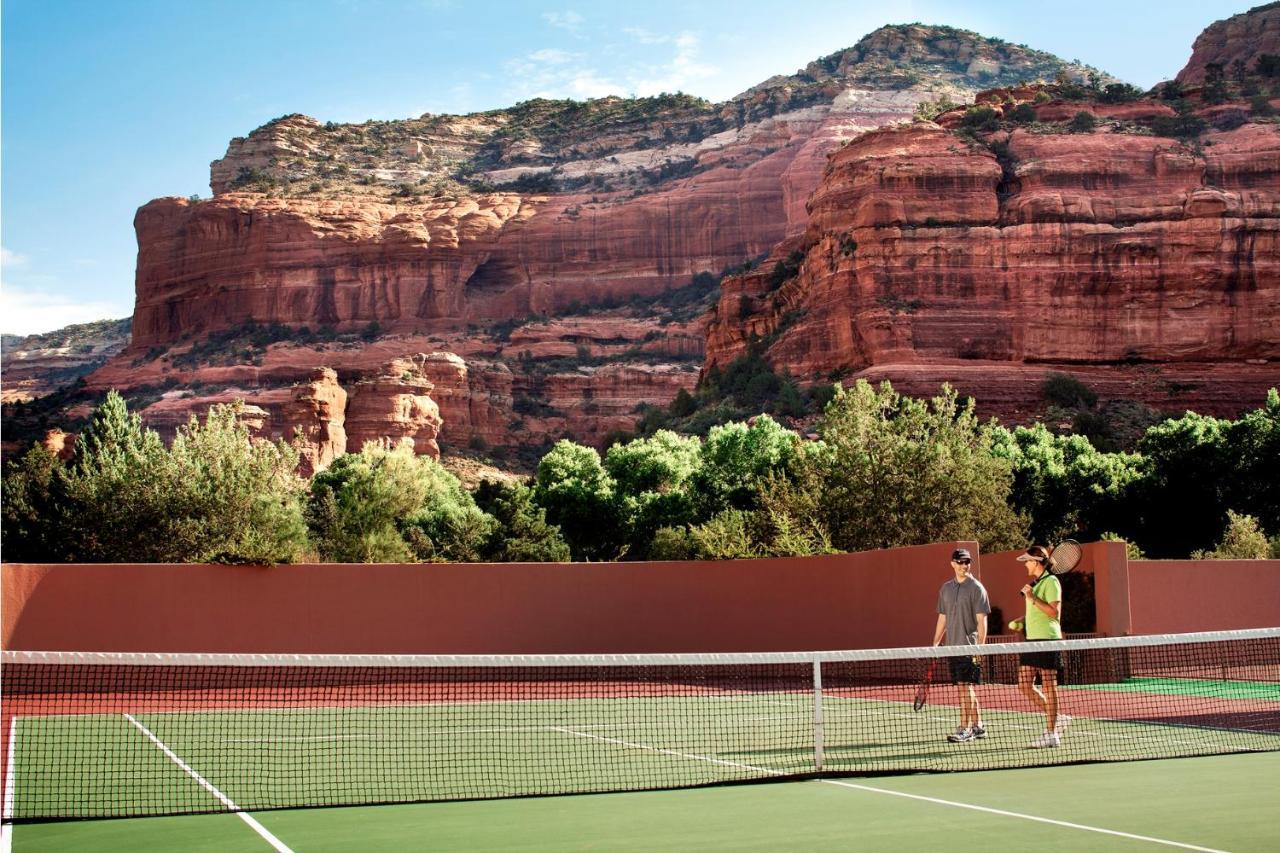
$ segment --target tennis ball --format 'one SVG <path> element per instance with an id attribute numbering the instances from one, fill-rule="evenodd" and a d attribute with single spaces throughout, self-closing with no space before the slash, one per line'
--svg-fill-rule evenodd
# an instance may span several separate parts
<path id="1" fill-rule="evenodd" d="M 1019 619 L 1014 619 L 1009 621 L 1008 626 L 1011 631 L 1021 631 L 1023 628 L 1023 620 Z"/>

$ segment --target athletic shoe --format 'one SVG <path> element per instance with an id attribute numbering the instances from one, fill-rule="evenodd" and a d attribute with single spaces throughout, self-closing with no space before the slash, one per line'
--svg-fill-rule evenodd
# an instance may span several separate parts
<path id="1" fill-rule="evenodd" d="M 1055 748 L 1060 746 L 1060 739 L 1058 733 L 1045 731 L 1036 741 L 1029 745 L 1032 748 L 1040 749 L 1043 748 Z"/>
<path id="2" fill-rule="evenodd" d="M 1071 715 L 1063 714 L 1058 714 L 1056 722 L 1055 733 L 1062 734 L 1074 719 Z"/>
<path id="3" fill-rule="evenodd" d="M 957 743 L 966 742 L 974 739 L 975 735 L 971 728 L 959 728 L 953 733 L 947 736 L 948 742 Z"/>
<path id="4" fill-rule="evenodd" d="M 973 737 L 981 739 L 986 737 L 987 733 L 984 724 L 978 723 L 971 729 Z"/>

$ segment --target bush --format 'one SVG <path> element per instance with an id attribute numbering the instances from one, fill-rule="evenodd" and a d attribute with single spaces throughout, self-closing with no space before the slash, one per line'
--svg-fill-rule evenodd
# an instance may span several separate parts
<path id="1" fill-rule="evenodd" d="M 1103 103 L 1124 103 L 1138 100 L 1143 97 L 1143 92 L 1138 88 L 1126 83 L 1113 83 L 1104 87 L 1100 99 Z"/>
<path id="2" fill-rule="evenodd" d="M 971 107 L 967 110 L 961 119 L 960 126 L 963 130 L 987 132 L 997 130 L 999 126 L 999 117 L 995 109 L 984 105 Z"/>
<path id="3" fill-rule="evenodd" d="M 1141 560 L 1145 559 L 1144 553 L 1136 544 L 1127 540 L 1118 534 L 1113 532 L 1108 531 L 1100 534 L 1099 541 L 1116 541 L 1125 543 L 1126 553 L 1127 560 Z"/>
<path id="4" fill-rule="evenodd" d="M 1049 402 L 1064 408 L 1092 408 L 1097 402 L 1097 394 L 1082 382 L 1069 374 L 1059 373 L 1051 373 L 1042 384 L 1042 393 Z"/>
<path id="5" fill-rule="evenodd" d="M 329 468 L 313 477 L 307 517 L 323 559 L 341 562 L 408 562 L 421 559 L 480 560 L 485 544 L 497 523 L 479 509 L 457 479 L 432 459 L 415 455 L 410 445 L 402 444 L 390 449 L 370 441 L 360 452 L 340 456 Z"/>
<path id="6" fill-rule="evenodd" d="M 1076 113 L 1072 120 L 1068 123 L 1068 130 L 1073 133 L 1090 133 L 1097 127 L 1097 119 L 1093 114 L 1085 111 L 1081 111 Z"/>
<path id="7" fill-rule="evenodd" d="M 1225 110 L 1215 115 L 1212 119 L 1211 123 L 1214 128 L 1221 131 L 1228 131 L 1236 129 L 1243 126 L 1248 123 L 1249 115 L 1245 110 Z"/>
<path id="8" fill-rule="evenodd" d="M 1267 559 L 1271 556 L 1271 544 L 1255 517 L 1228 510 L 1226 528 L 1220 541 L 1212 551 L 1207 553 L 1200 552 L 1197 556 L 1210 559 L 1230 560 Z"/>
<path id="9" fill-rule="evenodd" d="M 476 503 L 481 509 L 495 518 L 498 523 L 485 547 L 486 559 L 504 562 L 565 562 L 571 559 L 570 549 L 556 526 L 547 523 L 544 511 L 534 503 L 532 490 L 522 484 L 506 485 L 484 480 L 475 494 Z"/>
<path id="10" fill-rule="evenodd" d="M 1159 136 L 1186 139 L 1198 137 L 1207 129 L 1206 123 L 1198 117 L 1189 115 L 1178 115 L 1174 116 L 1163 116 L 1155 118 L 1152 123 L 1152 132 Z"/>
<path id="11" fill-rule="evenodd" d="M 25 458 L 23 466 L 6 477 L 5 521 L 17 523 L 19 543 L 43 549 L 52 559 L 80 562 L 210 562 L 273 563 L 300 560 L 307 546 L 300 501 L 302 482 L 296 477 L 297 452 L 282 443 L 251 442 L 247 427 L 240 421 L 241 403 L 211 407 L 203 424 L 194 418 L 179 430 L 171 448 L 166 449 L 155 432 L 144 428 L 138 415 L 129 413 L 123 397 L 111 391 L 77 441 L 75 454 L 69 464 L 48 466 L 39 454 Z M 58 531 L 57 545 L 50 543 L 50 530 Z M 38 519 L 31 511 L 40 506 Z"/>
<path id="12" fill-rule="evenodd" d="M 1035 107 L 1030 103 L 1020 103 L 1013 108 L 1008 114 L 1009 119 L 1015 123 L 1023 125 L 1033 123 L 1037 117 Z"/>

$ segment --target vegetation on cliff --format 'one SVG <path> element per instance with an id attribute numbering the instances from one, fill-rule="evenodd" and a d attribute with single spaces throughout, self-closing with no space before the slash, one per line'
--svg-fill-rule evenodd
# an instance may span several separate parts
<path id="1" fill-rule="evenodd" d="M 948 389 L 926 402 L 862 382 L 835 390 L 808 440 L 766 416 L 712 427 L 704 440 L 665 430 L 611 446 L 606 453 L 562 440 L 543 456 L 532 484 L 484 483 L 473 495 L 437 463 L 405 448 L 369 444 L 307 481 L 297 476 L 297 452 L 283 443 L 251 441 L 235 405 L 215 407 L 203 423 L 191 420 L 168 450 L 114 392 L 98 408 L 67 463 L 39 445 L 6 467 L 3 486 L 3 531 L 6 559 L 19 561 L 280 562 L 310 558 L 349 561 L 593 560 L 783 556 L 883 548 L 949 539 L 976 539 L 989 550 L 1070 536 L 1083 539 L 1122 537 L 1151 556 L 1280 554 L 1280 393 L 1272 389 L 1263 407 L 1231 421 L 1191 413 L 1150 426 L 1133 452 L 1102 452 L 1080 435 L 1055 435 L 1041 425 L 1011 429 L 975 418 L 973 404 Z"/>

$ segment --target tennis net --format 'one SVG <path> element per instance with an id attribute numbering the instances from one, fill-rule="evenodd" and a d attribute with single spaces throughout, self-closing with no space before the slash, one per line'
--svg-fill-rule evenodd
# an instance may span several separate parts
<path id="1" fill-rule="evenodd" d="M 967 672 L 975 647 L 733 655 L 549 656 L 310 656 L 102 654 L 7 652 L 3 654 L 4 821 L 11 822 L 675 788 L 774 779 L 1004 768 L 1280 749 L 1280 634 L 1280 629 L 982 646 L 982 683 L 976 691 L 986 735 L 954 744 L 946 739 L 958 725 L 961 690 L 952 684 L 952 671 Z M 1018 687 L 1020 652 L 1060 652 L 1058 747 L 1028 748 L 1044 735 L 1045 717 Z"/>

